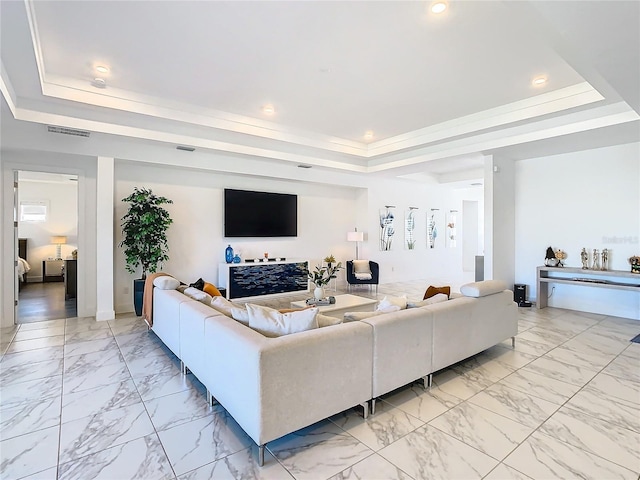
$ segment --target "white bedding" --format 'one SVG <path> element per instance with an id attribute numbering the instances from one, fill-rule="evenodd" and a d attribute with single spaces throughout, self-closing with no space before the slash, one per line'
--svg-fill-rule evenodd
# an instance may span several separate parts
<path id="1" fill-rule="evenodd" d="M 30 271 L 31 268 L 28 262 L 24 259 L 20 257 L 18 257 L 18 270 L 17 272 L 19 277 L 21 281 L 25 281 L 24 274 L 25 274 Z"/>

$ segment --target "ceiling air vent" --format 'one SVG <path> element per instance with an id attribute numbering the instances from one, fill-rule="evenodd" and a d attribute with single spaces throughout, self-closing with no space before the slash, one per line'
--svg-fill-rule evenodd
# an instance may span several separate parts
<path id="1" fill-rule="evenodd" d="M 191 152 L 195 151 L 195 147 L 185 146 L 180 145 L 175 148 L 178 150 Z"/>
<path id="2" fill-rule="evenodd" d="M 69 128 L 65 127 L 52 126 L 48 126 L 48 132 L 75 136 L 86 137 L 90 137 L 90 132 L 82 130 Z"/>

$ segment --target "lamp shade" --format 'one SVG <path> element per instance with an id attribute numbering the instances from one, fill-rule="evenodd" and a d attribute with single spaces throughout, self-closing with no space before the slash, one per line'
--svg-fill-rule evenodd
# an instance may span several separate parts
<path id="1" fill-rule="evenodd" d="M 67 242 L 67 237 L 65 236 L 52 236 L 51 239 L 51 243 L 60 245 L 61 244 L 66 244 Z"/>
<path id="2" fill-rule="evenodd" d="M 347 235 L 347 241 L 358 242 L 362 242 L 364 239 L 364 233 L 362 232 L 355 231 L 353 232 L 348 232 Z"/>

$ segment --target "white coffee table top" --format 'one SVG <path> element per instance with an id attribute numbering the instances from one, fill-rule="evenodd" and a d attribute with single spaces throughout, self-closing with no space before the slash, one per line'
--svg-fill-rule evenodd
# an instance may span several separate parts
<path id="1" fill-rule="evenodd" d="M 336 302 L 335 304 L 318 306 L 320 313 L 326 313 L 338 310 L 360 309 L 360 308 L 369 306 L 373 307 L 377 302 L 377 300 L 349 294 L 335 295 Z M 307 306 L 306 301 L 296 301 L 291 303 L 291 308 L 303 308 Z"/>

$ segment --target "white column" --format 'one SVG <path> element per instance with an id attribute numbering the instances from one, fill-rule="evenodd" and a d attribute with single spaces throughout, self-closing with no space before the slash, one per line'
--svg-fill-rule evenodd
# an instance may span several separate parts
<path id="1" fill-rule="evenodd" d="M 513 160 L 486 156 L 485 161 L 485 266 L 485 279 L 491 279 L 504 280 L 511 289 L 515 279 L 515 170 Z"/>
<path id="2" fill-rule="evenodd" d="M 97 302 L 96 321 L 115 319 L 114 298 L 114 262 L 113 258 L 114 226 L 114 158 L 99 156 L 97 160 L 97 190 L 96 229 L 97 237 L 96 242 L 97 258 L 96 262 L 97 284 Z"/>

